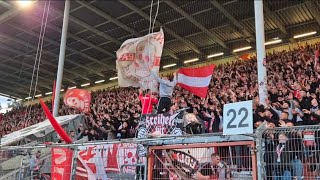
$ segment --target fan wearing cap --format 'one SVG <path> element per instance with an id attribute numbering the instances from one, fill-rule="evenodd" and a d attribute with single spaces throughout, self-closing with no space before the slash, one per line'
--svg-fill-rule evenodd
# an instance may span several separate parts
<path id="1" fill-rule="evenodd" d="M 145 92 L 144 94 L 142 89 L 140 89 L 139 92 L 139 98 L 141 102 L 142 106 L 142 114 L 148 114 L 152 113 L 153 105 L 157 104 L 158 102 L 157 98 L 156 98 L 151 94 L 151 90 L 149 89 L 145 90 Z"/>

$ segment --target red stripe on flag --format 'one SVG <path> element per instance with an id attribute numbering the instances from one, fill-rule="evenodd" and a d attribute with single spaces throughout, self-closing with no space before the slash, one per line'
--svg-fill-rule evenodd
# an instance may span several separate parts
<path id="1" fill-rule="evenodd" d="M 178 72 L 179 73 L 183 74 L 187 76 L 194 77 L 208 77 L 210 74 L 211 76 L 215 67 L 215 65 L 209 65 L 207 66 L 195 68 L 180 68 Z"/>
<path id="2" fill-rule="evenodd" d="M 201 97 L 205 98 L 207 95 L 208 87 L 195 87 L 189 86 L 185 84 L 180 83 L 176 83 L 179 85 L 183 88 L 193 93 L 193 94 L 199 96 L 197 97 Z"/>

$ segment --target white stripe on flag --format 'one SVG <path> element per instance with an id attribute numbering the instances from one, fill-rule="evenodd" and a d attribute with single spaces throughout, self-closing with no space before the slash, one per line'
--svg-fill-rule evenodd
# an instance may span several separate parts
<path id="1" fill-rule="evenodd" d="M 84 173 L 76 172 L 76 175 L 78 175 L 82 177 L 88 177 L 88 175 Z"/>
<path id="2" fill-rule="evenodd" d="M 209 85 L 212 75 L 210 75 L 206 77 L 193 77 L 187 76 L 183 74 L 180 74 L 179 72 L 178 77 L 178 83 L 181 83 L 189 86 L 196 87 L 207 87 Z"/>
<path id="3" fill-rule="evenodd" d="M 84 168 L 80 167 L 76 167 L 76 169 L 82 171 L 86 172 L 87 170 Z"/>

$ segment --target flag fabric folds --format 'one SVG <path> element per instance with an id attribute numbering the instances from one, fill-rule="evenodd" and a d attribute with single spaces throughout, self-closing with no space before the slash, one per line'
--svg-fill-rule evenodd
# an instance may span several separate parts
<path id="1" fill-rule="evenodd" d="M 194 94 L 194 95 L 205 98 L 207 95 L 208 87 L 210 83 L 212 76 L 213 71 L 215 67 L 215 65 L 211 65 L 202 67 L 194 68 L 180 68 L 178 72 L 178 85 Z"/>
<path id="2" fill-rule="evenodd" d="M 118 77 L 118 83 L 120 87 L 140 87 L 144 89 L 149 89 L 155 93 L 158 89 L 157 84 L 158 86 L 157 80 L 150 73 L 150 68 L 158 74 L 159 70 L 160 62 L 163 49 L 164 41 L 164 34 L 162 28 L 159 32 L 153 33 L 139 38 L 129 39 L 124 42 L 116 53 L 117 57 L 116 63 L 117 67 Z"/>
<path id="3" fill-rule="evenodd" d="M 85 90 L 79 89 L 70 89 L 65 93 L 64 97 L 64 101 L 65 105 L 69 106 L 69 107 L 78 109 L 82 112 L 86 112 L 84 113 L 90 112 L 91 94 L 90 92 Z"/>

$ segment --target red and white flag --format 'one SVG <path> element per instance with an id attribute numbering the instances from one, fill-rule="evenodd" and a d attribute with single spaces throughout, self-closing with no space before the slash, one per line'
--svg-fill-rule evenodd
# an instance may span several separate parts
<path id="1" fill-rule="evenodd" d="M 197 68 L 180 68 L 178 72 L 178 85 L 194 94 L 195 95 L 205 98 L 207 95 L 208 87 L 210 83 L 215 65 L 208 65 L 210 66 L 206 66 Z"/>
<path id="2" fill-rule="evenodd" d="M 90 92 L 85 90 L 79 89 L 68 89 L 64 96 L 64 101 L 65 105 L 69 106 L 69 107 L 78 109 L 82 112 L 90 112 L 91 94 Z"/>
<path id="3" fill-rule="evenodd" d="M 162 29 L 158 32 L 153 33 L 142 37 L 131 39 L 126 40 L 121 46 L 117 53 L 117 58 L 116 62 L 118 75 L 118 83 L 120 87 L 140 87 L 144 89 L 150 89 L 155 93 L 158 89 L 158 83 L 154 76 L 149 73 L 151 68 L 155 73 L 159 73 L 160 62 L 163 49 L 164 41 L 164 34 Z"/>
<path id="4" fill-rule="evenodd" d="M 104 152 L 103 150 L 104 146 L 102 145 L 98 145 L 96 146 L 79 146 L 78 149 L 78 155 L 76 171 L 76 180 L 108 180 L 107 175 L 105 171 L 103 159 L 104 159 Z"/>

